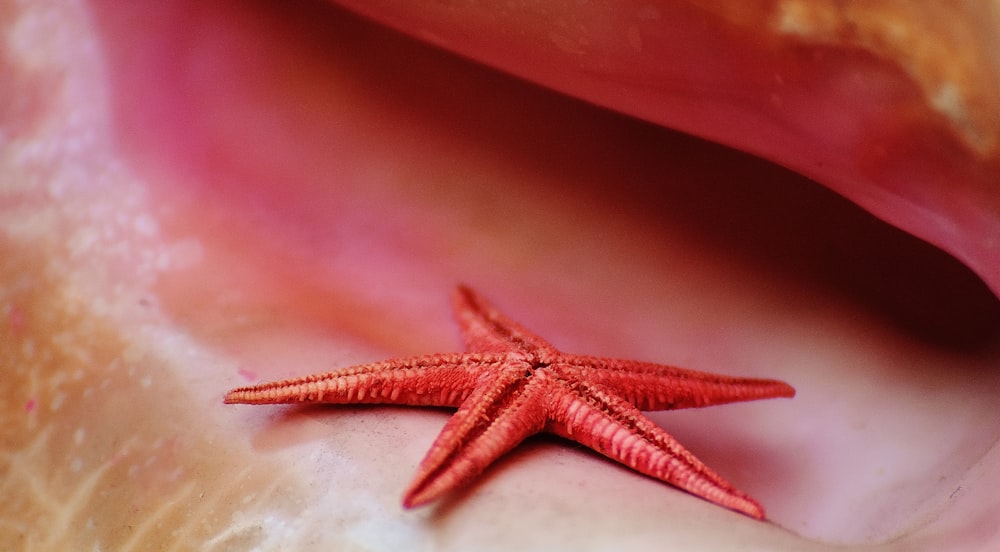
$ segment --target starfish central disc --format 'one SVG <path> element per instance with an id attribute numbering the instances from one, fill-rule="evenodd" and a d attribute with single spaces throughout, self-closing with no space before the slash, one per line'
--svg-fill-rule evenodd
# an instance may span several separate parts
<path id="1" fill-rule="evenodd" d="M 309 402 L 338 404 L 375 403 L 458 408 L 428 451 L 402 501 L 406 508 L 425 504 L 473 480 L 494 461 L 529 436 L 541 432 L 551 432 L 584 445 L 635 470 L 730 509 L 761 519 L 765 516 L 762 506 L 702 463 L 661 428 L 643 415 L 641 411 L 699 407 L 767 398 L 792 397 L 796 390 L 778 380 L 730 377 L 644 362 L 566 354 L 504 315 L 468 287 L 459 287 L 454 297 L 454 308 L 467 352 L 404 358 L 350 367 L 328 373 L 237 388 L 225 395 L 225 403 L 265 404 Z"/>

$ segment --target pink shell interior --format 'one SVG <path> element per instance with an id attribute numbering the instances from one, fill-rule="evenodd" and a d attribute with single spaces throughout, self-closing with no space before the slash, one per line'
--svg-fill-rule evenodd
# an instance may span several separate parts
<path id="1" fill-rule="evenodd" d="M 889 550 L 985 549 L 995 545 L 1000 478 L 998 209 L 996 15 L 988 9 L 955 12 L 945 4 L 889 2 L 743 2 L 723 11 L 708 2 L 581 3 L 357 2 L 350 6 L 380 24 L 325 2 L 39 2 L 0 9 L 0 333 L 4 490 L 0 543 L 26 549 L 256 548 L 465 549 L 730 549 L 824 550 L 830 544 Z M 246 382 L 324 371 L 359 362 L 459 348 L 447 298 L 457 281 L 470 284 L 561 348 L 790 381 L 800 394 L 794 399 L 651 415 L 704 460 L 766 505 L 771 523 L 754 522 L 629 472 L 555 439 L 530 440 L 467 492 L 431 509 L 402 512 L 399 495 L 448 413 L 397 408 L 269 409 L 222 406 L 223 391 Z"/>

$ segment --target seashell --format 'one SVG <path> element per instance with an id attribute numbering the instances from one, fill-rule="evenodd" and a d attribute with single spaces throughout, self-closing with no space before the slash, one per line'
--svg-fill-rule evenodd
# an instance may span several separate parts
<path id="1" fill-rule="evenodd" d="M 994 3 L 932 1 L 919 4 L 892 0 L 857 2 L 797 0 L 759 0 L 723 3 L 710 1 L 538 2 L 515 7 L 467 2 L 370 2 L 347 0 L 338 3 L 436 45 L 551 88 L 647 120 L 712 140 L 774 161 L 826 185 L 882 219 L 944 249 L 968 265 L 1000 295 L 1000 32 L 1000 12 Z"/>
<path id="2" fill-rule="evenodd" d="M 998 433 L 997 164 L 996 8 L 971 2 L 740 2 L 342 2 L 419 40 L 414 40 L 327 2 L 38 2 L 13 2 L 0 11 L 0 371 L 3 380 L 0 549 L 633 549 L 820 549 L 825 542 L 877 551 L 997 548 Z M 790 380 L 800 392 L 793 402 L 736 410 L 664 413 L 655 420 L 767 505 L 770 524 L 750 520 L 642 479 L 571 448 L 529 442 L 473 492 L 431 513 L 404 514 L 397 493 L 445 418 L 442 413 L 365 409 L 247 413 L 222 406 L 221 394 L 236 384 L 325 370 L 381 356 L 460 348 L 442 298 L 458 279 L 473 282 L 560 346 L 604 356 L 625 356 Z M 891 228 L 813 181 L 742 152 L 773 160 L 829 187 L 891 223 L 938 245 L 974 269 L 991 287 L 939 250 Z"/>

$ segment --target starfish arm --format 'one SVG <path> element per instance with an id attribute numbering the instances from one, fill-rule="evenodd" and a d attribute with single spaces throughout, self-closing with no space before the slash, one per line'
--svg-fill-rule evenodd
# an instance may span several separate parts
<path id="1" fill-rule="evenodd" d="M 245 404 L 314 403 L 345 404 L 373 403 L 457 407 L 465 400 L 483 372 L 492 370 L 503 362 L 503 355 L 467 353 L 455 353 L 422 356 L 355 366 L 327 373 L 236 388 L 225 394 L 224 402 L 228 404 L 238 403 Z"/>
<path id="2" fill-rule="evenodd" d="M 453 297 L 453 307 L 467 351 L 494 352 L 520 350 L 526 352 L 556 352 L 555 348 L 545 340 L 499 312 L 494 306 L 481 296 L 466 286 L 459 286 Z"/>
<path id="3" fill-rule="evenodd" d="M 795 396 L 795 389 L 786 383 L 778 380 L 727 376 L 702 372 L 653 363 L 582 356 L 561 355 L 565 361 L 553 363 L 553 368 L 569 379 L 583 378 L 587 381 L 603 387 L 611 393 L 622 398 L 640 410 L 648 411 L 700 407 L 771 398 Z"/>
<path id="4" fill-rule="evenodd" d="M 763 507 L 752 498 L 739 490 L 696 458 L 675 439 L 645 416 L 633 405 L 598 388 L 578 385 L 571 388 L 567 384 L 565 393 L 554 393 L 549 404 L 551 421 L 547 427 L 549 431 L 578 442 L 641 473 L 673 485 L 709 501 L 758 519 L 765 519 Z"/>
<path id="5" fill-rule="evenodd" d="M 513 448 L 530 435 L 540 432 L 545 426 L 544 390 L 524 375 L 531 367 L 522 361 L 507 367 L 494 378 L 477 388 L 447 423 L 420 464 L 414 479 L 404 494 L 403 505 L 408 508 L 426 504 L 446 493 L 470 482 L 498 458 Z"/>

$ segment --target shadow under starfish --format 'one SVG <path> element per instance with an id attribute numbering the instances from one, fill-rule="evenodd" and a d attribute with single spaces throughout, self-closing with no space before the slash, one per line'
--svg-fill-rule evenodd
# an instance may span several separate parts
<path id="1" fill-rule="evenodd" d="M 652 363 L 566 354 L 496 310 L 491 304 L 467 287 L 459 287 L 454 296 L 454 310 L 468 352 L 426 355 L 354 366 L 328 373 L 237 388 L 225 395 L 225 403 L 267 404 L 308 402 L 338 404 L 374 403 L 457 408 L 419 466 L 416 477 L 402 497 L 405 508 L 423 505 L 473 480 L 494 461 L 533 433 L 548 432 L 568 438 L 641 472 L 720 505 L 761 520 L 765 517 L 762 506 L 701 462 L 640 411 L 701 407 L 740 401 L 795 396 L 793 387 L 776 380 L 723 376 Z"/>

